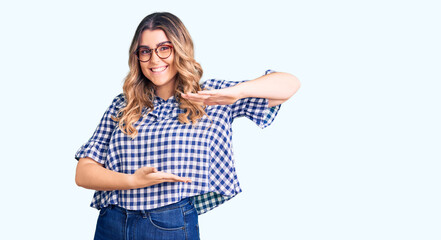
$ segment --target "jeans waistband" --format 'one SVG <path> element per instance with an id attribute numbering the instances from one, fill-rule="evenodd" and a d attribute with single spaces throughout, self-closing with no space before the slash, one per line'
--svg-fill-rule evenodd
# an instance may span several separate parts
<path id="1" fill-rule="evenodd" d="M 143 215 L 143 216 L 149 213 L 158 212 L 169 210 L 177 208 L 183 208 L 184 212 L 191 208 L 193 203 L 193 198 L 189 197 L 190 198 L 185 198 L 181 200 L 178 202 L 168 205 L 153 209 L 147 210 L 129 210 L 116 205 L 112 205 L 108 206 L 109 208 L 114 209 L 120 212 L 128 215 L 129 214 L 134 214 Z"/>

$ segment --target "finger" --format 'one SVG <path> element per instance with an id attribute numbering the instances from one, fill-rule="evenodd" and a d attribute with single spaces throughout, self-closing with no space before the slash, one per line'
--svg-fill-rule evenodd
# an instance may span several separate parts
<path id="1" fill-rule="evenodd" d="M 182 177 L 178 177 L 178 179 L 176 179 L 178 182 L 191 183 L 191 179 L 190 178 Z"/>
<path id="2" fill-rule="evenodd" d="M 199 93 L 197 94 L 204 95 L 214 95 L 219 92 L 217 91 L 219 90 L 202 90 L 197 92 Z"/>
<path id="3" fill-rule="evenodd" d="M 188 179 L 172 178 L 174 179 L 163 179 L 163 182 L 180 182 L 189 183 L 192 181 Z"/>
<path id="4" fill-rule="evenodd" d="M 186 177 L 182 177 L 169 173 L 162 172 L 163 176 L 163 180 L 169 182 L 184 182 L 188 183 L 191 182 L 191 179 Z"/>
<path id="5" fill-rule="evenodd" d="M 181 177 L 175 175 L 171 176 L 168 180 L 170 181 L 177 182 L 183 182 L 187 183 L 191 182 L 191 179 L 186 177 Z"/>
<path id="6" fill-rule="evenodd" d="M 219 105 L 215 102 L 209 101 L 206 101 L 205 104 L 208 105 Z"/>
<path id="7" fill-rule="evenodd" d="M 205 105 L 204 102 L 198 101 L 193 101 L 193 103 L 197 105 L 204 106 Z"/>
<path id="8" fill-rule="evenodd" d="M 198 93 L 187 93 L 183 95 L 183 97 L 189 99 L 193 99 L 204 100 L 210 97 L 210 95 L 202 95 Z"/>

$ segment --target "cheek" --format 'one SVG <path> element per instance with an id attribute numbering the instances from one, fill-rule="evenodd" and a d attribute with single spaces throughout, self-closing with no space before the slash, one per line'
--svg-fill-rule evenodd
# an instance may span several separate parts
<path id="1" fill-rule="evenodd" d="M 172 69 L 176 69 L 175 64 L 175 57 L 173 52 L 170 57 L 165 60 L 165 61 Z"/>
<path id="2" fill-rule="evenodd" d="M 142 72 L 145 77 L 147 77 L 147 76 L 149 73 L 149 69 L 145 64 L 141 64 L 140 67 Z"/>
<path id="3" fill-rule="evenodd" d="M 177 74 L 177 69 L 174 65 L 170 70 L 171 70 L 171 73 L 173 76 Z"/>
<path id="4" fill-rule="evenodd" d="M 177 69 L 175 63 L 174 65 L 174 60 L 170 60 L 172 61 L 167 61 L 168 66 L 169 64 L 170 70 L 172 73 L 173 74 L 177 72 Z"/>

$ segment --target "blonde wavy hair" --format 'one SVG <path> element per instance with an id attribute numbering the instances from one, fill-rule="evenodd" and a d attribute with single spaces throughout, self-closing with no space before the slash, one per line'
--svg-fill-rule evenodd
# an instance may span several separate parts
<path id="1" fill-rule="evenodd" d="M 137 137 L 138 131 L 132 124 L 140 119 L 143 107 L 148 107 L 152 112 L 154 108 L 153 102 L 154 98 L 154 84 L 143 75 L 139 62 L 135 54 L 137 48 L 140 40 L 141 33 L 146 30 L 163 30 L 167 37 L 172 43 L 174 51 L 174 63 L 177 69 L 176 81 L 177 81 L 174 97 L 179 104 L 180 108 L 186 111 L 178 115 L 178 119 L 180 123 L 195 123 L 206 114 L 203 106 L 195 104 L 190 101 L 180 97 L 180 93 L 187 92 L 195 93 L 201 89 L 199 82 L 203 73 L 201 66 L 194 60 L 194 48 L 192 39 L 189 33 L 179 18 L 170 13 L 164 12 L 158 12 L 149 15 L 143 19 L 137 28 L 130 47 L 129 54 L 129 66 L 130 70 L 124 81 L 123 90 L 127 105 L 118 112 L 117 117 L 112 117 L 113 120 L 118 122 L 118 125 L 123 132 L 133 138 Z"/>

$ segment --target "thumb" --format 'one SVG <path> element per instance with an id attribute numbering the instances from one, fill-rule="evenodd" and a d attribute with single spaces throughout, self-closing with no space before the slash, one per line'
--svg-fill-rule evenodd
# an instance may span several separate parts
<path id="1" fill-rule="evenodd" d="M 157 172 L 156 168 L 152 167 L 143 167 L 143 172 L 144 174 L 148 174 Z"/>

